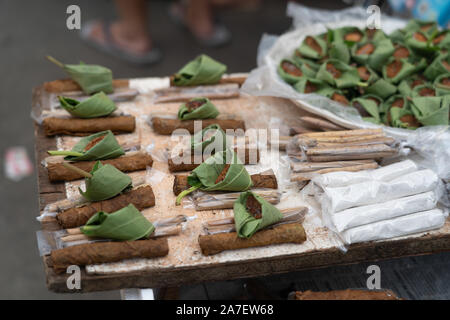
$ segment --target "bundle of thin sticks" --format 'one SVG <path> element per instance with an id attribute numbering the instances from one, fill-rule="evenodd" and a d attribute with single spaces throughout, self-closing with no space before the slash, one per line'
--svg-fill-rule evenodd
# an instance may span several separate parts
<path id="1" fill-rule="evenodd" d="M 203 226 L 205 235 L 199 235 L 198 240 L 203 255 L 211 255 L 219 253 L 223 251 L 265 246 L 277 244 L 290 243 L 303 243 L 306 239 L 306 234 L 302 226 L 303 219 L 307 211 L 307 207 L 300 207 L 280 211 L 285 215 L 283 219 L 277 223 L 263 230 L 256 232 L 251 238 L 247 239 L 239 238 L 235 230 L 233 218 L 217 220 L 206 222 Z"/>
<path id="2" fill-rule="evenodd" d="M 83 234 L 79 228 L 72 228 L 57 232 L 57 239 L 54 239 L 58 249 L 51 251 L 48 263 L 57 273 L 64 272 L 69 265 L 84 265 L 113 262 L 134 258 L 150 258 L 161 257 L 167 255 L 169 250 L 167 238 L 161 238 L 180 234 L 182 230 L 181 224 L 187 221 L 187 217 L 183 215 L 173 217 L 152 222 L 156 230 L 149 236 L 149 240 L 145 240 L 118 242 L 102 239 L 91 238 Z"/>
<path id="3" fill-rule="evenodd" d="M 44 162 L 47 168 L 49 179 L 51 182 L 64 181 L 70 181 L 83 178 L 81 174 L 64 166 L 64 163 L 69 163 L 76 167 L 85 171 L 90 172 L 97 161 L 85 161 L 73 162 L 67 161 L 61 156 L 51 156 L 46 158 Z M 108 164 L 112 165 L 122 172 L 129 172 L 141 170 L 144 170 L 148 167 L 152 167 L 153 161 L 151 155 L 141 151 L 132 151 L 130 152 L 126 152 L 124 155 L 114 159 L 102 160 L 102 164 Z"/>
<path id="4" fill-rule="evenodd" d="M 201 130 L 209 126 L 214 124 L 218 124 L 224 130 L 236 130 L 241 129 L 245 131 L 245 121 L 242 119 L 233 115 L 220 115 L 216 118 L 212 119 L 192 120 L 181 120 L 173 116 L 158 116 L 156 115 L 151 117 L 151 124 L 155 132 L 162 135 L 171 135 L 175 130 L 180 129 L 188 130 L 187 131 L 192 134 Z"/>
<path id="5" fill-rule="evenodd" d="M 294 173 L 291 177 L 291 181 L 309 181 L 313 174 L 320 174 L 338 171 L 357 171 L 377 168 L 379 164 L 375 161 L 385 157 L 391 157 L 396 155 L 398 151 L 394 146 L 396 142 L 395 139 L 386 136 L 382 129 L 363 129 L 359 130 L 351 130 L 308 133 L 298 135 L 293 137 L 287 148 L 288 153 L 293 161 L 291 163 L 291 168 Z"/>

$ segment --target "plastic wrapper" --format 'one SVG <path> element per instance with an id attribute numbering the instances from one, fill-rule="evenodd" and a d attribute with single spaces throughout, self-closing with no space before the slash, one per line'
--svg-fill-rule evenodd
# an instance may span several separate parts
<path id="1" fill-rule="evenodd" d="M 234 98 L 239 96 L 239 84 L 228 83 L 230 84 L 206 85 L 202 86 L 182 87 L 172 87 L 159 89 L 155 90 L 153 100 L 154 103 L 160 103 L 177 102 L 186 101 L 198 97 L 205 97 L 210 99 L 229 98 Z"/>
<path id="2" fill-rule="evenodd" d="M 340 233 L 341 238 L 347 245 L 354 243 L 386 239 L 403 236 L 411 234 L 423 232 L 439 228 L 443 226 L 446 218 L 443 211 L 439 209 L 434 209 L 432 210 L 424 211 L 374 223 L 358 227 L 352 228 Z"/>
<path id="3" fill-rule="evenodd" d="M 323 211 L 329 214 L 354 207 L 378 203 L 400 198 L 433 190 L 437 187 L 439 179 L 435 173 L 428 169 L 417 171 L 399 177 L 388 182 L 383 182 L 372 180 L 343 187 L 331 188 L 324 188 L 324 193 L 319 196 Z"/>
<path id="4" fill-rule="evenodd" d="M 343 187 L 358 183 L 369 181 L 373 181 L 388 182 L 401 176 L 418 170 L 417 166 L 412 160 L 405 160 L 373 170 L 367 170 L 356 172 L 332 172 L 316 176 L 313 178 L 313 182 L 323 188 Z"/>
<path id="5" fill-rule="evenodd" d="M 430 210 L 436 207 L 437 201 L 437 197 L 433 191 L 428 192 L 380 203 L 347 209 L 330 215 L 332 227 L 335 227 L 335 231 L 340 232 L 351 228 L 397 217 L 417 212 Z"/>

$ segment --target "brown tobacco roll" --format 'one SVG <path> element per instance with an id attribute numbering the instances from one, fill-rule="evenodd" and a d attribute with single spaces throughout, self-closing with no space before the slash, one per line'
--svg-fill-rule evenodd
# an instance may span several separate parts
<path id="1" fill-rule="evenodd" d="M 127 259 L 140 258 L 152 258 L 165 256 L 169 253 L 168 238 L 158 238 L 155 239 L 120 242 L 98 242 L 71 246 L 61 249 L 51 251 L 51 261 L 50 263 L 56 273 L 64 272 L 68 266 L 73 265 L 83 266 L 93 264 L 115 262 Z"/>
<path id="2" fill-rule="evenodd" d="M 68 209 L 63 211 L 56 216 L 56 219 L 61 226 L 65 229 L 78 227 L 86 224 L 89 218 L 93 216 L 97 212 L 102 211 L 110 213 L 114 212 L 131 204 L 132 204 L 139 210 L 149 207 L 155 206 L 155 197 L 152 189 L 150 185 L 145 185 L 133 189 L 110 199 L 96 202 L 91 202 L 81 206 Z"/>
<path id="3" fill-rule="evenodd" d="M 148 166 L 152 167 L 153 159 L 149 154 L 142 152 L 131 152 L 117 158 L 105 160 L 101 160 L 102 164 L 108 164 L 112 165 L 123 172 L 129 172 L 143 170 Z M 63 181 L 70 181 L 83 178 L 80 174 L 72 170 L 68 169 L 63 165 L 63 161 L 54 162 L 48 160 L 47 165 L 48 174 L 50 182 Z M 96 161 L 81 161 L 77 162 L 69 162 L 74 166 L 88 172 L 91 171 Z"/>
<path id="4" fill-rule="evenodd" d="M 276 177 L 272 170 L 267 171 L 259 174 L 255 174 L 251 175 L 251 179 L 253 184 L 252 188 L 262 188 L 277 189 L 278 187 Z M 188 175 L 181 175 L 175 175 L 173 187 L 173 191 L 175 195 L 179 195 L 182 191 L 186 190 L 190 187 L 187 180 Z"/>
<path id="5" fill-rule="evenodd" d="M 344 290 L 338 290 L 323 292 L 304 291 L 304 292 L 299 291 L 293 296 L 294 300 L 402 300 L 395 295 L 391 290 L 387 290 L 377 291 L 367 290 L 348 289 Z"/>
<path id="6" fill-rule="evenodd" d="M 195 163 L 195 156 L 192 151 L 191 156 L 186 156 L 185 159 L 176 159 L 178 163 L 174 163 L 174 158 L 169 158 L 168 161 L 169 171 L 171 172 L 190 171 L 194 169 L 200 165 L 200 163 Z M 242 151 L 240 151 L 236 148 L 234 149 L 241 161 L 245 164 L 255 164 L 259 162 L 260 158 L 259 149 L 255 148 L 250 148 L 245 147 L 245 157 L 243 160 L 240 156 Z M 254 155 L 256 152 L 256 160 Z"/>
<path id="7" fill-rule="evenodd" d="M 103 117 L 90 119 L 70 118 L 53 118 L 55 117 L 44 118 L 42 125 L 43 125 L 45 136 L 51 136 L 61 134 L 80 136 L 84 136 L 103 131 L 110 130 L 115 134 L 128 133 L 135 131 L 135 116 L 112 116 L 110 117 Z"/>
<path id="8" fill-rule="evenodd" d="M 232 83 L 233 84 L 237 84 L 240 86 L 246 81 L 247 77 L 247 76 L 242 75 L 242 76 L 237 75 L 235 76 L 227 76 L 223 77 L 219 80 L 218 84 L 228 84 Z M 171 87 L 175 87 L 180 88 L 178 87 L 173 85 L 174 76 L 171 76 L 170 79 L 170 83 Z"/>
<path id="9" fill-rule="evenodd" d="M 201 129 L 200 125 L 198 129 L 201 130 L 210 125 L 215 124 L 220 125 L 223 130 L 231 129 L 235 130 L 240 129 L 245 130 L 245 124 L 244 120 L 240 119 L 214 119 L 192 120 L 186 120 L 182 121 L 178 119 L 172 119 L 157 117 L 152 117 L 152 125 L 155 132 L 162 135 L 170 135 L 177 129 L 184 129 L 188 130 L 190 134 L 194 133 L 194 121 L 201 121 Z"/>
<path id="10" fill-rule="evenodd" d="M 378 164 L 374 161 L 373 163 L 370 163 L 338 168 L 330 168 L 304 173 L 296 173 L 292 175 L 290 180 L 293 181 L 308 181 L 312 179 L 313 174 L 323 174 L 331 172 L 339 172 L 343 171 L 348 172 L 354 172 L 371 169 L 375 169 L 378 168 Z"/>
<path id="11" fill-rule="evenodd" d="M 60 79 L 62 80 L 57 80 L 49 82 L 45 82 L 44 85 L 44 89 L 48 92 L 55 93 L 69 91 L 81 91 L 81 87 L 74 81 L 70 79 Z M 129 87 L 129 80 L 125 79 L 115 79 L 112 84 L 114 88 L 120 88 Z"/>
<path id="12" fill-rule="evenodd" d="M 341 137 L 358 136 L 377 135 L 384 134 L 383 130 L 381 129 L 359 129 L 355 130 L 351 130 L 335 131 L 319 132 L 315 132 L 305 133 L 300 136 L 305 137 L 314 138 L 327 137 L 332 137 L 336 138 Z"/>
<path id="13" fill-rule="evenodd" d="M 282 225 L 269 229 L 262 230 L 255 233 L 251 238 L 247 239 L 239 238 L 236 232 L 215 234 L 211 235 L 199 235 L 198 240 L 203 255 L 211 255 L 219 253 L 223 251 L 264 246 L 287 243 L 295 243 L 299 244 L 304 242 L 306 239 L 306 234 L 301 224 L 296 223 Z"/>

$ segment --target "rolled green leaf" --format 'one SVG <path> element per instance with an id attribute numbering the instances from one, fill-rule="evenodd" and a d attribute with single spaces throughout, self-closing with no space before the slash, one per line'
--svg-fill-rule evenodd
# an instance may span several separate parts
<path id="1" fill-rule="evenodd" d="M 366 120 L 378 123 L 380 122 L 380 117 L 379 106 L 381 102 L 379 101 L 375 101 L 375 98 L 371 98 L 370 96 L 365 96 L 367 97 L 362 97 L 353 99 L 351 102 L 351 106 L 352 106 L 357 109 L 360 115 Z M 371 119 L 367 119 L 369 118 L 373 118 L 373 120 Z"/>
<path id="2" fill-rule="evenodd" d="M 48 56 L 49 60 L 65 70 L 69 75 L 81 88 L 86 94 L 90 94 L 99 92 L 112 93 L 113 91 L 112 79 L 113 79 L 111 70 L 105 67 L 98 65 L 88 65 L 81 62 L 79 65 L 64 64 L 58 61 L 52 57 Z"/>
<path id="3" fill-rule="evenodd" d="M 362 31 L 356 27 L 345 27 L 341 28 L 335 29 L 333 31 L 333 42 L 341 43 L 345 43 L 348 47 L 352 47 L 354 44 L 359 42 L 363 40 L 364 35 Z"/>
<path id="4" fill-rule="evenodd" d="M 425 84 L 419 85 L 414 88 L 411 93 L 411 97 L 416 97 L 433 96 L 437 96 L 436 91 L 433 84 L 429 83 L 427 83 Z"/>
<path id="5" fill-rule="evenodd" d="M 321 95 L 326 95 L 324 96 L 331 95 L 335 90 L 335 89 L 331 87 L 325 82 L 321 80 L 315 79 L 314 78 L 302 77 L 294 86 L 295 90 L 301 93 L 315 93 Z"/>
<path id="6" fill-rule="evenodd" d="M 95 118 L 100 117 L 107 116 L 116 110 L 116 107 L 113 101 L 103 92 L 98 92 L 92 96 L 87 99 L 80 102 L 80 101 L 71 98 L 60 96 L 58 96 L 59 101 L 62 108 L 63 108 L 73 116 L 80 118 Z"/>
<path id="7" fill-rule="evenodd" d="M 417 97 L 412 99 L 412 103 L 411 105 L 412 111 L 415 116 L 419 121 L 421 123 L 426 126 L 433 125 L 448 125 L 449 121 L 449 114 L 450 96 L 444 96 L 442 97 Z"/>
<path id="8" fill-rule="evenodd" d="M 133 187 L 132 186 L 132 181 L 130 177 L 114 167 L 114 166 L 107 164 L 103 166 L 98 160 L 91 171 L 92 177 L 85 179 L 86 191 L 84 192 L 79 188 L 80 194 L 89 201 L 99 201 L 109 199 L 117 195 L 126 189 Z"/>
<path id="9" fill-rule="evenodd" d="M 394 127 L 413 130 L 421 126 L 420 125 L 420 124 L 415 117 L 411 110 L 410 110 L 403 108 L 393 107 L 389 110 L 390 120 L 390 124 Z"/>
<path id="10" fill-rule="evenodd" d="M 436 78 L 434 82 L 434 86 L 436 90 L 436 94 L 439 96 L 450 95 L 450 73 L 445 73 L 447 74 L 443 74 Z"/>
<path id="11" fill-rule="evenodd" d="M 322 64 L 317 74 L 317 79 L 322 80 L 338 88 L 349 88 L 357 86 L 361 84 L 359 76 L 357 69 L 350 66 L 338 60 L 329 59 Z"/>
<path id="12" fill-rule="evenodd" d="M 151 222 L 146 219 L 143 215 L 133 204 L 129 204 L 129 205 L 113 213 L 107 213 L 102 211 L 98 212 L 87 221 L 86 225 L 80 228 L 81 232 L 89 237 L 93 237 L 125 241 L 132 241 L 144 238 L 147 238 L 154 232 L 155 228 Z"/>
<path id="13" fill-rule="evenodd" d="M 383 99 L 385 99 L 396 93 L 397 89 L 397 87 L 392 84 L 384 79 L 381 78 L 376 81 L 365 89 L 366 94 L 372 94 L 378 96 Z"/>
<path id="14" fill-rule="evenodd" d="M 412 64 L 406 59 L 397 59 L 391 58 L 387 62 L 382 69 L 383 76 L 386 81 L 396 84 L 402 80 L 408 77 L 416 71 L 416 67 Z"/>
<path id="15" fill-rule="evenodd" d="M 125 154 L 124 151 L 117 141 L 113 133 L 109 130 L 96 133 L 92 135 L 83 138 L 73 147 L 71 151 L 49 151 L 49 154 L 54 155 L 66 155 L 65 160 L 74 161 L 87 161 L 98 160 L 113 159 Z"/>
<path id="16" fill-rule="evenodd" d="M 434 45 L 440 48 L 449 48 L 450 46 L 450 34 L 449 30 L 445 30 L 443 31 L 438 33 L 433 37 L 432 41 L 433 45 Z"/>
<path id="17" fill-rule="evenodd" d="M 215 60 L 208 56 L 203 54 L 188 63 L 174 75 L 173 82 L 174 86 L 187 86 L 202 85 L 215 84 L 219 82 L 223 75 L 227 70 L 227 66 Z"/>
<path id="18" fill-rule="evenodd" d="M 249 238 L 258 231 L 279 221 L 284 217 L 278 209 L 258 195 L 251 192 L 251 190 L 240 194 L 239 198 L 235 202 L 233 206 L 235 225 L 236 232 L 240 238 Z M 257 210 L 257 217 L 262 216 L 259 218 L 255 218 L 255 213 Z"/>
<path id="19" fill-rule="evenodd" d="M 182 120 L 210 119 L 215 118 L 219 115 L 219 112 L 215 105 L 207 98 L 199 97 L 200 98 L 195 98 L 181 105 L 178 111 L 178 119 Z"/>
<path id="20" fill-rule="evenodd" d="M 205 191 L 244 191 L 248 189 L 252 186 L 252 181 L 250 176 L 245 167 L 239 159 L 234 151 L 228 149 L 224 151 L 215 153 L 214 155 L 207 159 L 201 165 L 194 169 L 188 177 L 188 182 L 191 188 L 179 194 L 177 198 L 177 204 L 180 204 L 183 197 L 198 189 Z"/>
<path id="21" fill-rule="evenodd" d="M 343 43 L 336 42 L 331 44 L 329 51 L 329 58 L 332 59 L 338 60 L 344 63 L 349 64 L 350 62 L 350 57 L 351 59 L 350 52 L 348 46 L 344 43 Z"/>
<path id="22" fill-rule="evenodd" d="M 291 60 L 293 60 L 297 65 L 303 67 L 304 65 L 307 69 L 312 70 L 313 70 L 316 74 L 321 65 L 316 62 L 318 61 L 314 61 L 310 59 L 305 58 L 296 50 Z"/>
<path id="23" fill-rule="evenodd" d="M 449 73 L 450 71 L 450 56 L 447 52 L 447 54 L 442 54 L 438 55 L 432 63 L 426 69 L 424 73 L 425 77 L 431 81 L 434 81 L 434 79 L 443 74 Z"/>
<path id="24" fill-rule="evenodd" d="M 374 83 L 380 78 L 377 73 L 368 66 L 364 65 L 362 65 L 357 67 L 358 74 L 360 78 L 360 80 L 365 82 L 369 84 L 369 86 Z"/>
<path id="25" fill-rule="evenodd" d="M 323 38 L 319 37 L 307 36 L 303 41 L 299 48 L 297 49 L 300 54 L 304 57 L 318 60 L 326 56 L 327 52 L 327 44 L 325 40 Z"/>
<path id="26" fill-rule="evenodd" d="M 388 36 L 390 38 L 392 42 L 400 43 L 404 43 L 405 39 L 407 33 L 406 30 L 402 29 L 398 29 L 394 31 Z"/>
<path id="27" fill-rule="evenodd" d="M 404 29 L 405 30 L 416 32 L 414 31 L 420 31 L 427 34 L 433 34 L 438 28 L 436 21 L 430 20 L 428 21 L 426 20 L 410 19 Z"/>
<path id="28" fill-rule="evenodd" d="M 393 107 L 403 108 L 406 109 L 410 110 L 409 101 L 406 96 L 399 94 L 397 94 L 390 97 L 390 98 L 383 102 L 380 108 L 381 113 L 386 113 Z"/>
<path id="29" fill-rule="evenodd" d="M 303 72 L 301 68 L 301 64 L 299 64 L 293 60 L 291 59 L 282 59 L 277 69 L 277 71 L 281 78 L 286 82 L 292 85 L 299 81 L 302 76 L 303 76 Z"/>
<path id="30" fill-rule="evenodd" d="M 418 31 L 414 31 L 416 32 L 408 33 L 405 39 L 405 44 L 415 52 L 420 55 L 429 56 L 434 54 L 439 48 L 433 44 L 431 36 L 424 32 Z"/>
<path id="31" fill-rule="evenodd" d="M 412 92 L 414 88 L 418 86 L 426 83 L 426 79 L 421 75 L 416 74 L 408 78 L 401 81 L 398 87 L 399 91 L 402 95 L 408 96 L 412 96 Z"/>
<path id="32" fill-rule="evenodd" d="M 389 39 L 385 39 L 378 42 L 368 42 L 355 45 L 352 49 L 352 56 L 354 60 L 362 64 L 367 64 L 371 68 L 375 70 L 380 71 L 382 67 L 385 63 L 392 55 L 395 49 L 392 43 Z M 373 46 L 373 51 L 369 54 L 364 54 L 364 48 L 367 48 L 369 46 Z"/>
<path id="33" fill-rule="evenodd" d="M 213 145 L 216 153 L 217 152 L 226 150 L 227 140 L 226 134 L 218 124 L 213 124 L 206 127 L 202 130 L 194 134 L 191 139 L 191 149 L 198 151 L 203 151 L 209 145 Z"/>

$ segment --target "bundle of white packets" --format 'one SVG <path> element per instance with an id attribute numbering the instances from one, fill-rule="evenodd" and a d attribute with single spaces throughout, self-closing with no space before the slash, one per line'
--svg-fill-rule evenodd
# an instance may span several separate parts
<path id="1" fill-rule="evenodd" d="M 426 231 L 442 227 L 445 223 L 446 213 L 437 207 L 437 197 L 436 192 L 440 178 L 430 169 L 419 170 L 413 161 L 407 160 L 373 170 L 369 170 L 357 172 L 333 172 L 316 176 L 312 180 L 317 189 L 316 198 L 322 206 L 322 218 L 326 226 L 337 233 L 346 244 L 376 240 L 387 239 Z"/>

